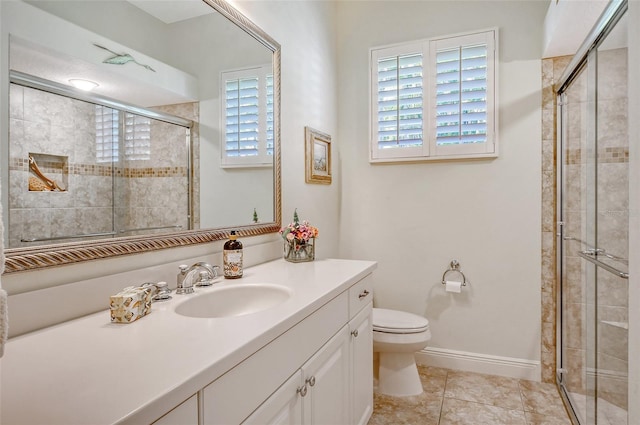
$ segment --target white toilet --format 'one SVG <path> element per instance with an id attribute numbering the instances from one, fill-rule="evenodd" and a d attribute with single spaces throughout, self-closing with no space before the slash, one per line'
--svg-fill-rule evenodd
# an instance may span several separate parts
<path id="1" fill-rule="evenodd" d="M 401 311 L 377 308 L 373 308 L 373 351 L 379 353 L 378 393 L 394 396 L 406 396 L 422 394 L 423 390 L 416 366 L 414 354 L 426 346 L 431 337 L 428 320 L 421 316 Z"/>

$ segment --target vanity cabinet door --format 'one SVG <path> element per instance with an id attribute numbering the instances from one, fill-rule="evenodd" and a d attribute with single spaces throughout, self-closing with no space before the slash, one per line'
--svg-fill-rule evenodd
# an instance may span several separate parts
<path id="1" fill-rule="evenodd" d="M 302 392 L 306 396 L 307 389 L 303 390 L 304 384 L 302 377 L 302 372 L 299 370 L 288 380 L 272 395 L 254 412 L 243 422 L 243 425 L 297 425 L 302 423 Z"/>
<path id="2" fill-rule="evenodd" d="M 198 408 L 197 395 L 194 395 L 159 419 L 152 424 L 154 425 L 198 425 Z"/>
<path id="3" fill-rule="evenodd" d="M 307 389 L 307 393 L 303 400 L 304 425 L 346 425 L 350 423 L 349 368 L 350 364 L 349 347 L 349 326 L 345 326 L 302 367 L 303 376 Z"/>
<path id="4" fill-rule="evenodd" d="M 349 323 L 351 343 L 350 345 L 351 367 L 351 419 L 350 423 L 354 425 L 366 425 L 370 419 L 373 409 L 373 363 L 372 304 L 370 301 Z"/>

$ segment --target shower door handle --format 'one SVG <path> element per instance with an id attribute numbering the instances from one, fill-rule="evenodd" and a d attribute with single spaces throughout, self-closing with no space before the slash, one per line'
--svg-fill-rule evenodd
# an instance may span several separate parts
<path id="1" fill-rule="evenodd" d="M 580 257 L 610 272 L 621 278 L 625 279 L 629 279 L 629 274 L 626 272 L 616 269 L 616 268 L 597 259 L 598 254 L 602 250 L 592 249 L 593 250 L 579 251 L 578 254 Z"/>

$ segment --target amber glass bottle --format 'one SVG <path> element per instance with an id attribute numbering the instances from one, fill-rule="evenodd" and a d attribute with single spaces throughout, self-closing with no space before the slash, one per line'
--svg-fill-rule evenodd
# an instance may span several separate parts
<path id="1" fill-rule="evenodd" d="M 241 278 L 243 274 L 243 246 L 241 242 L 237 240 L 237 236 L 235 231 L 231 231 L 229 239 L 224 245 L 223 252 L 223 261 L 224 277 L 230 279 Z"/>

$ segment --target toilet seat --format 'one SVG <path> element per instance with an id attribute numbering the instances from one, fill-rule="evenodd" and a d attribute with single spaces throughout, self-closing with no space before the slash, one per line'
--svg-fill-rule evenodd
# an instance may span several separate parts
<path id="1" fill-rule="evenodd" d="M 403 311 L 392 310 L 379 308 L 373 308 L 373 330 L 379 332 L 397 334 L 408 334 L 426 332 L 429 328 L 429 323 L 427 319 L 421 316 Z"/>

